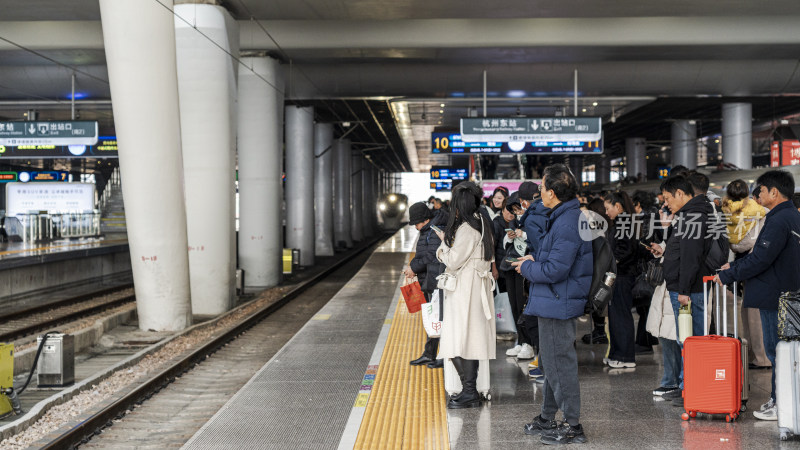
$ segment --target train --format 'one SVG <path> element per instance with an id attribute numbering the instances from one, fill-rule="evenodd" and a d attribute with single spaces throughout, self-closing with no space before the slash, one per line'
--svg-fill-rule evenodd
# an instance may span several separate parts
<path id="1" fill-rule="evenodd" d="M 385 231 L 398 230 L 409 221 L 408 212 L 408 197 L 400 193 L 387 193 L 380 197 L 378 203 L 378 223 L 380 228 Z"/>

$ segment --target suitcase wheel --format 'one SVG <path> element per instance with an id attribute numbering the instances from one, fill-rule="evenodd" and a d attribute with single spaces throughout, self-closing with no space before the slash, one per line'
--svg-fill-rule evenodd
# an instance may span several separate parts
<path id="1" fill-rule="evenodd" d="M 740 412 L 744 412 L 748 410 L 747 409 L 746 403 L 743 403 L 740 409 Z"/>
<path id="2" fill-rule="evenodd" d="M 690 420 L 690 416 L 689 413 L 684 412 L 681 416 L 681 418 L 685 421 L 686 421 Z"/>
<path id="3" fill-rule="evenodd" d="M 697 416 L 697 412 L 696 411 L 693 411 L 689 412 L 689 414 L 691 418 L 695 418 Z"/>
<path id="4" fill-rule="evenodd" d="M 787 428 L 779 428 L 780 432 L 780 440 L 783 441 L 789 440 L 793 435 L 793 433 Z"/>
<path id="5" fill-rule="evenodd" d="M 733 419 L 731 415 L 726 415 L 726 422 L 731 422 Z"/>

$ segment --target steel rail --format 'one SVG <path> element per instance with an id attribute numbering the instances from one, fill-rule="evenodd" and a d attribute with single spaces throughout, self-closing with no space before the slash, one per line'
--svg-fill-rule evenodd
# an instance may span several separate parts
<path id="1" fill-rule="evenodd" d="M 107 426 L 112 425 L 113 420 L 123 417 L 133 404 L 140 404 L 182 375 L 214 352 L 281 308 L 308 289 L 322 280 L 383 239 L 385 235 L 381 235 L 364 246 L 288 292 L 276 302 L 260 310 L 223 334 L 205 344 L 161 371 L 122 397 L 116 400 L 47 444 L 43 449 L 72 449 L 83 443 L 87 443 L 95 434 L 99 434 Z"/>
<path id="2" fill-rule="evenodd" d="M 128 283 L 121 285 L 105 288 L 95 291 L 78 295 L 70 298 L 33 307 L 4 314 L 0 314 L 0 323 L 16 320 L 35 314 L 46 312 L 53 309 L 70 305 L 74 303 L 88 300 L 105 295 L 109 295 L 122 290 L 134 287 L 132 283 Z"/>

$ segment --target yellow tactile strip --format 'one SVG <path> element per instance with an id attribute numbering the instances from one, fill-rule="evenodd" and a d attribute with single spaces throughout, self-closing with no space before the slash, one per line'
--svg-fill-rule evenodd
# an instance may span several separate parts
<path id="1" fill-rule="evenodd" d="M 409 314 L 402 297 L 397 306 L 388 337 L 354 448 L 359 449 L 393 448 L 449 450 L 449 440 L 447 432 L 446 398 L 442 369 L 433 370 L 423 366 L 412 366 L 408 363 L 421 354 L 426 338 L 419 313 Z"/>

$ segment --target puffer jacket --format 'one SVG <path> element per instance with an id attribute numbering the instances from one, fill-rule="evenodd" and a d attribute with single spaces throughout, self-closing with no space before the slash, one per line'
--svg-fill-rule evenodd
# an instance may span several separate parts
<path id="1" fill-rule="evenodd" d="M 437 283 L 435 279 L 442 271 L 441 265 L 436 256 L 436 251 L 440 245 L 441 241 L 436 233 L 431 228 L 432 224 L 444 229 L 447 221 L 447 214 L 439 209 L 429 223 L 422 227 L 417 243 L 415 256 L 409 263 L 411 270 L 416 274 L 422 290 L 431 294 L 435 288 Z"/>
<path id="2" fill-rule="evenodd" d="M 732 201 L 726 198 L 723 202 L 722 211 L 729 216 L 729 221 L 727 227 L 729 241 L 732 247 L 744 240 L 753 228 L 763 224 L 762 220 L 764 219 L 767 213 L 766 209 L 753 200 L 748 198 L 738 201 Z M 733 250 L 739 253 L 750 250 L 753 246 L 751 245 L 745 250 Z"/>
<path id="3" fill-rule="evenodd" d="M 546 223 L 550 209 L 544 206 L 540 198 L 533 202 L 520 219 L 519 222 L 526 234 L 526 238 L 530 249 L 530 254 L 535 255 L 539 249 L 541 241 L 545 233 Z"/>
<path id="4" fill-rule="evenodd" d="M 676 214 L 676 219 L 667 231 L 667 239 L 664 254 L 663 273 L 667 288 L 671 292 L 677 292 L 682 295 L 702 292 L 702 277 L 710 274 L 710 270 L 706 267 L 705 260 L 709 252 L 712 240 L 706 238 L 708 227 L 708 215 L 713 214 L 713 210 L 705 196 L 696 196 L 687 202 Z"/>
<path id="5" fill-rule="evenodd" d="M 534 257 L 535 261 L 525 261 L 521 266 L 521 274 L 532 283 L 528 302 L 523 314 L 563 320 L 578 317 L 583 315 L 591 283 L 593 268 L 592 242 L 582 240 L 578 231 L 581 214 L 577 198 L 560 204 L 551 210 L 545 224 L 545 231 L 540 247 Z"/>

